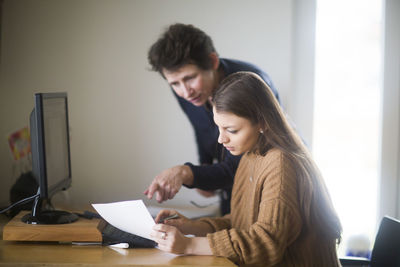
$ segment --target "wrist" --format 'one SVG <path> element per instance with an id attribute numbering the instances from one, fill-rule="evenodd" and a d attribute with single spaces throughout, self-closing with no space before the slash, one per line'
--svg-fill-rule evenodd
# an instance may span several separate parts
<path id="1" fill-rule="evenodd" d="M 195 253 L 195 240 L 196 238 L 194 237 L 190 238 L 192 237 L 187 237 L 188 242 L 187 243 L 184 254 L 189 255 L 194 255 Z"/>
<path id="2" fill-rule="evenodd" d="M 208 241 L 207 237 L 195 237 L 191 238 L 188 238 L 188 242 L 185 250 L 185 254 L 190 255 L 213 255 L 211 248 Z"/>
<path id="3" fill-rule="evenodd" d="M 193 184 L 194 176 L 192 171 L 190 167 L 186 165 L 182 165 L 181 168 L 181 172 L 182 176 L 181 177 L 183 178 L 182 181 L 183 184 L 188 186 L 192 186 Z"/>

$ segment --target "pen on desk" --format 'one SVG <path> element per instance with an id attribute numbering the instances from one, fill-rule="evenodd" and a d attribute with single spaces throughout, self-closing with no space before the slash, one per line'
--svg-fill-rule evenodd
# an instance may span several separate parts
<path id="1" fill-rule="evenodd" d="M 127 243 L 115 243 L 117 244 L 112 244 L 108 245 L 109 247 L 118 248 L 129 248 L 129 244 Z"/>
<path id="2" fill-rule="evenodd" d="M 164 223 L 166 220 L 178 218 L 180 216 L 178 214 L 174 214 L 170 216 L 168 216 L 160 220 L 160 223 Z"/>

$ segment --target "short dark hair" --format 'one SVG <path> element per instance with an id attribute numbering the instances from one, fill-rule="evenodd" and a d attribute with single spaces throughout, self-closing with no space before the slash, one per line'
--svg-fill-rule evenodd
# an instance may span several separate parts
<path id="1" fill-rule="evenodd" d="M 170 71 L 174 71 L 187 64 L 194 64 L 202 69 L 207 70 L 212 68 L 212 61 L 209 56 L 211 52 L 216 52 L 211 38 L 206 33 L 192 25 L 178 23 L 169 26 L 165 32 L 160 37 L 150 48 L 148 54 L 148 60 L 152 68 L 152 70 L 160 72 L 162 76 L 162 70 L 166 69 Z"/>

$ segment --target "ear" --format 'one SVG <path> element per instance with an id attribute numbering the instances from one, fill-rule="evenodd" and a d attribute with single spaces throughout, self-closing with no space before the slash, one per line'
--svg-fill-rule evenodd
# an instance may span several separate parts
<path id="1" fill-rule="evenodd" d="M 259 133 L 261 134 L 265 133 L 267 129 L 264 124 L 260 123 L 258 123 Z"/>
<path id="2" fill-rule="evenodd" d="M 219 58 L 217 54 L 218 53 L 213 52 L 209 54 L 209 56 L 212 62 L 212 68 L 215 70 L 217 70 L 219 66 Z"/>

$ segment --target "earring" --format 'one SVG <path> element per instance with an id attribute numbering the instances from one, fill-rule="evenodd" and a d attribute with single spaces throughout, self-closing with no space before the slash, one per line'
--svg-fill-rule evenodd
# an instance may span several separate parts
<path id="1" fill-rule="evenodd" d="M 259 131 L 262 135 L 264 132 L 261 128 Z"/>

